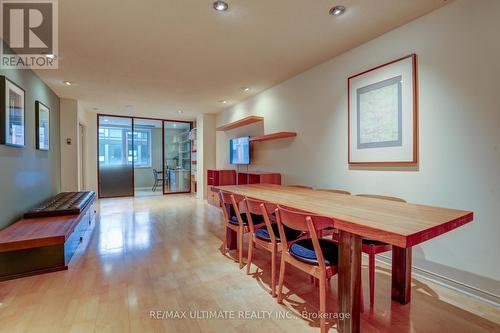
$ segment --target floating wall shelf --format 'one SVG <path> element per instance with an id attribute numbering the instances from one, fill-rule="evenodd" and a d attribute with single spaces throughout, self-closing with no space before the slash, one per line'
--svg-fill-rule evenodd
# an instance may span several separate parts
<path id="1" fill-rule="evenodd" d="M 297 136 L 297 132 L 275 132 L 277 133 L 273 133 L 255 137 L 250 137 L 250 142 L 259 142 L 273 140 L 284 138 L 293 137 Z"/>
<path id="2" fill-rule="evenodd" d="M 239 120 L 220 126 L 216 128 L 216 131 L 226 131 L 240 127 L 248 125 L 254 123 L 259 122 L 264 120 L 264 118 L 259 116 L 249 116 Z"/>

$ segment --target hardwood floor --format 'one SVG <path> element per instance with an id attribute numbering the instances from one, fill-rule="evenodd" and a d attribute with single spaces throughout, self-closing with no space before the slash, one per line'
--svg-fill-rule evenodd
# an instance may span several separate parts
<path id="1" fill-rule="evenodd" d="M 319 321 L 300 318 L 302 311 L 317 312 L 319 305 L 317 287 L 310 283 L 307 275 L 289 266 L 286 273 L 283 306 L 270 296 L 270 253 L 258 248 L 254 250 L 254 263 L 251 276 L 246 275 L 246 268 L 240 270 L 231 257 L 223 256 L 219 250 L 222 240 L 221 214 L 219 210 L 188 195 L 166 196 L 100 200 L 96 228 L 91 239 L 80 247 L 70 264 L 69 270 L 4 282 L 0 282 L 0 332 L 248 332 L 319 332 Z M 365 301 L 365 311 L 361 316 L 362 332 L 500 332 L 500 315 L 498 309 L 442 287 L 413 279 L 411 303 L 404 306 L 390 300 L 390 270 L 377 266 L 375 305 L 370 311 L 369 302 Z M 204 314 L 196 311 L 234 311 L 236 319 L 150 319 L 150 311 L 157 310 L 171 311 L 175 310 L 190 311 L 186 314 Z M 334 314 L 336 307 L 337 278 L 333 277 L 328 292 L 327 309 Z M 240 319 L 238 311 L 259 311 L 260 317 L 266 317 L 271 310 L 271 319 Z M 368 300 L 368 267 L 363 264 L 363 285 L 365 300 Z M 336 323 L 331 321 L 330 331 L 335 332 Z M 294 313 L 298 318 L 289 318 Z M 236 252 L 230 254 L 236 259 Z M 286 318 L 277 318 L 278 314 Z"/>

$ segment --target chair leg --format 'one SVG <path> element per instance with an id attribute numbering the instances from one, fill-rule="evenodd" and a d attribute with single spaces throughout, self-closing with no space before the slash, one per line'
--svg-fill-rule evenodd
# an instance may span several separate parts
<path id="1" fill-rule="evenodd" d="M 319 280 L 319 284 L 320 312 L 320 332 L 322 333 L 326 333 L 327 331 L 326 321 L 325 317 L 326 309 L 326 279 L 324 274 L 323 273 Z"/>
<path id="2" fill-rule="evenodd" d="M 364 298 L 363 287 L 362 280 L 361 278 L 360 291 L 360 313 L 364 313 Z"/>
<path id="3" fill-rule="evenodd" d="M 272 297 L 276 297 L 276 254 L 277 250 L 276 247 L 274 247 L 271 254 L 271 291 Z"/>
<path id="4" fill-rule="evenodd" d="M 228 238 L 227 240 L 228 235 L 227 222 L 226 220 L 224 228 L 223 245 L 222 252 L 225 254 L 227 251 L 227 246 Z"/>
<path id="5" fill-rule="evenodd" d="M 369 257 L 369 274 L 370 302 L 370 307 L 373 307 L 374 303 L 374 294 L 375 274 L 375 254 L 370 252 Z"/>
<path id="6" fill-rule="evenodd" d="M 239 268 L 242 269 L 243 267 L 243 232 L 242 228 L 239 228 L 238 233 L 238 252 Z"/>
<path id="7" fill-rule="evenodd" d="M 253 257 L 253 249 L 255 244 L 253 238 L 254 237 L 253 234 L 250 238 L 248 246 L 248 250 L 247 267 L 247 275 L 251 274 L 250 273 L 250 270 Z M 241 269 L 241 266 L 240 267 Z"/>
<path id="8" fill-rule="evenodd" d="M 283 298 L 282 291 L 284 279 L 284 277 L 286 265 L 283 255 L 282 253 L 282 255 L 280 267 L 279 279 L 278 284 L 278 290 L 277 300 L 281 305 Z"/>

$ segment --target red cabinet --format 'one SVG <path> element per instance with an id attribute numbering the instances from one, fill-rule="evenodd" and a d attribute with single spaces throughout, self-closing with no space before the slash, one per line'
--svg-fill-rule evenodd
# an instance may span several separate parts
<path id="1" fill-rule="evenodd" d="M 213 186 L 234 185 L 236 182 L 236 171 L 234 170 L 207 170 L 207 183 L 209 186 Z"/>
<path id="2" fill-rule="evenodd" d="M 234 170 L 207 170 L 207 182 L 208 188 L 207 199 L 208 203 L 216 206 L 220 205 L 217 191 L 212 187 L 217 186 L 232 185 L 255 184 L 274 184 L 281 185 L 281 174 L 277 173 L 261 172 L 237 172 Z"/>
<path id="3" fill-rule="evenodd" d="M 274 184 L 281 185 L 281 174 L 277 173 L 259 172 L 238 172 L 237 177 L 237 185 L 250 184 Z"/>
<path id="4" fill-rule="evenodd" d="M 207 170 L 207 186 L 208 184 L 207 199 L 208 203 L 216 206 L 220 206 L 218 192 L 213 189 L 213 186 L 233 185 L 236 184 L 236 170 Z"/>

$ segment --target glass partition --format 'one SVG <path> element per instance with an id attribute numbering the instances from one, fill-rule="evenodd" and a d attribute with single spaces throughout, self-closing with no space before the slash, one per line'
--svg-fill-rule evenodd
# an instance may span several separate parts
<path id="1" fill-rule="evenodd" d="M 191 191 L 191 140 L 190 135 L 191 127 L 191 123 L 171 121 L 164 121 L 164 165 L 164 193 L 185 193 Z"/>
<path id="2" fill-rule="evenodd" d="M 133 137 L 133 119 L 129 117 L 107 116 L 98 115 L 98 176 L 99 196 L 103 198 L 110 197 L 133 196 L 134 194 Z"/>
<path id="3" fill-rule="evenodd" d="M 133 152 L 134 160 L 134 188 L 135 196 L 140 196 L 163 195 L 163 167 L 162 147 L 163 143 L 162 138 L 162 120 L 134 118 L 134 148 Z"/>

